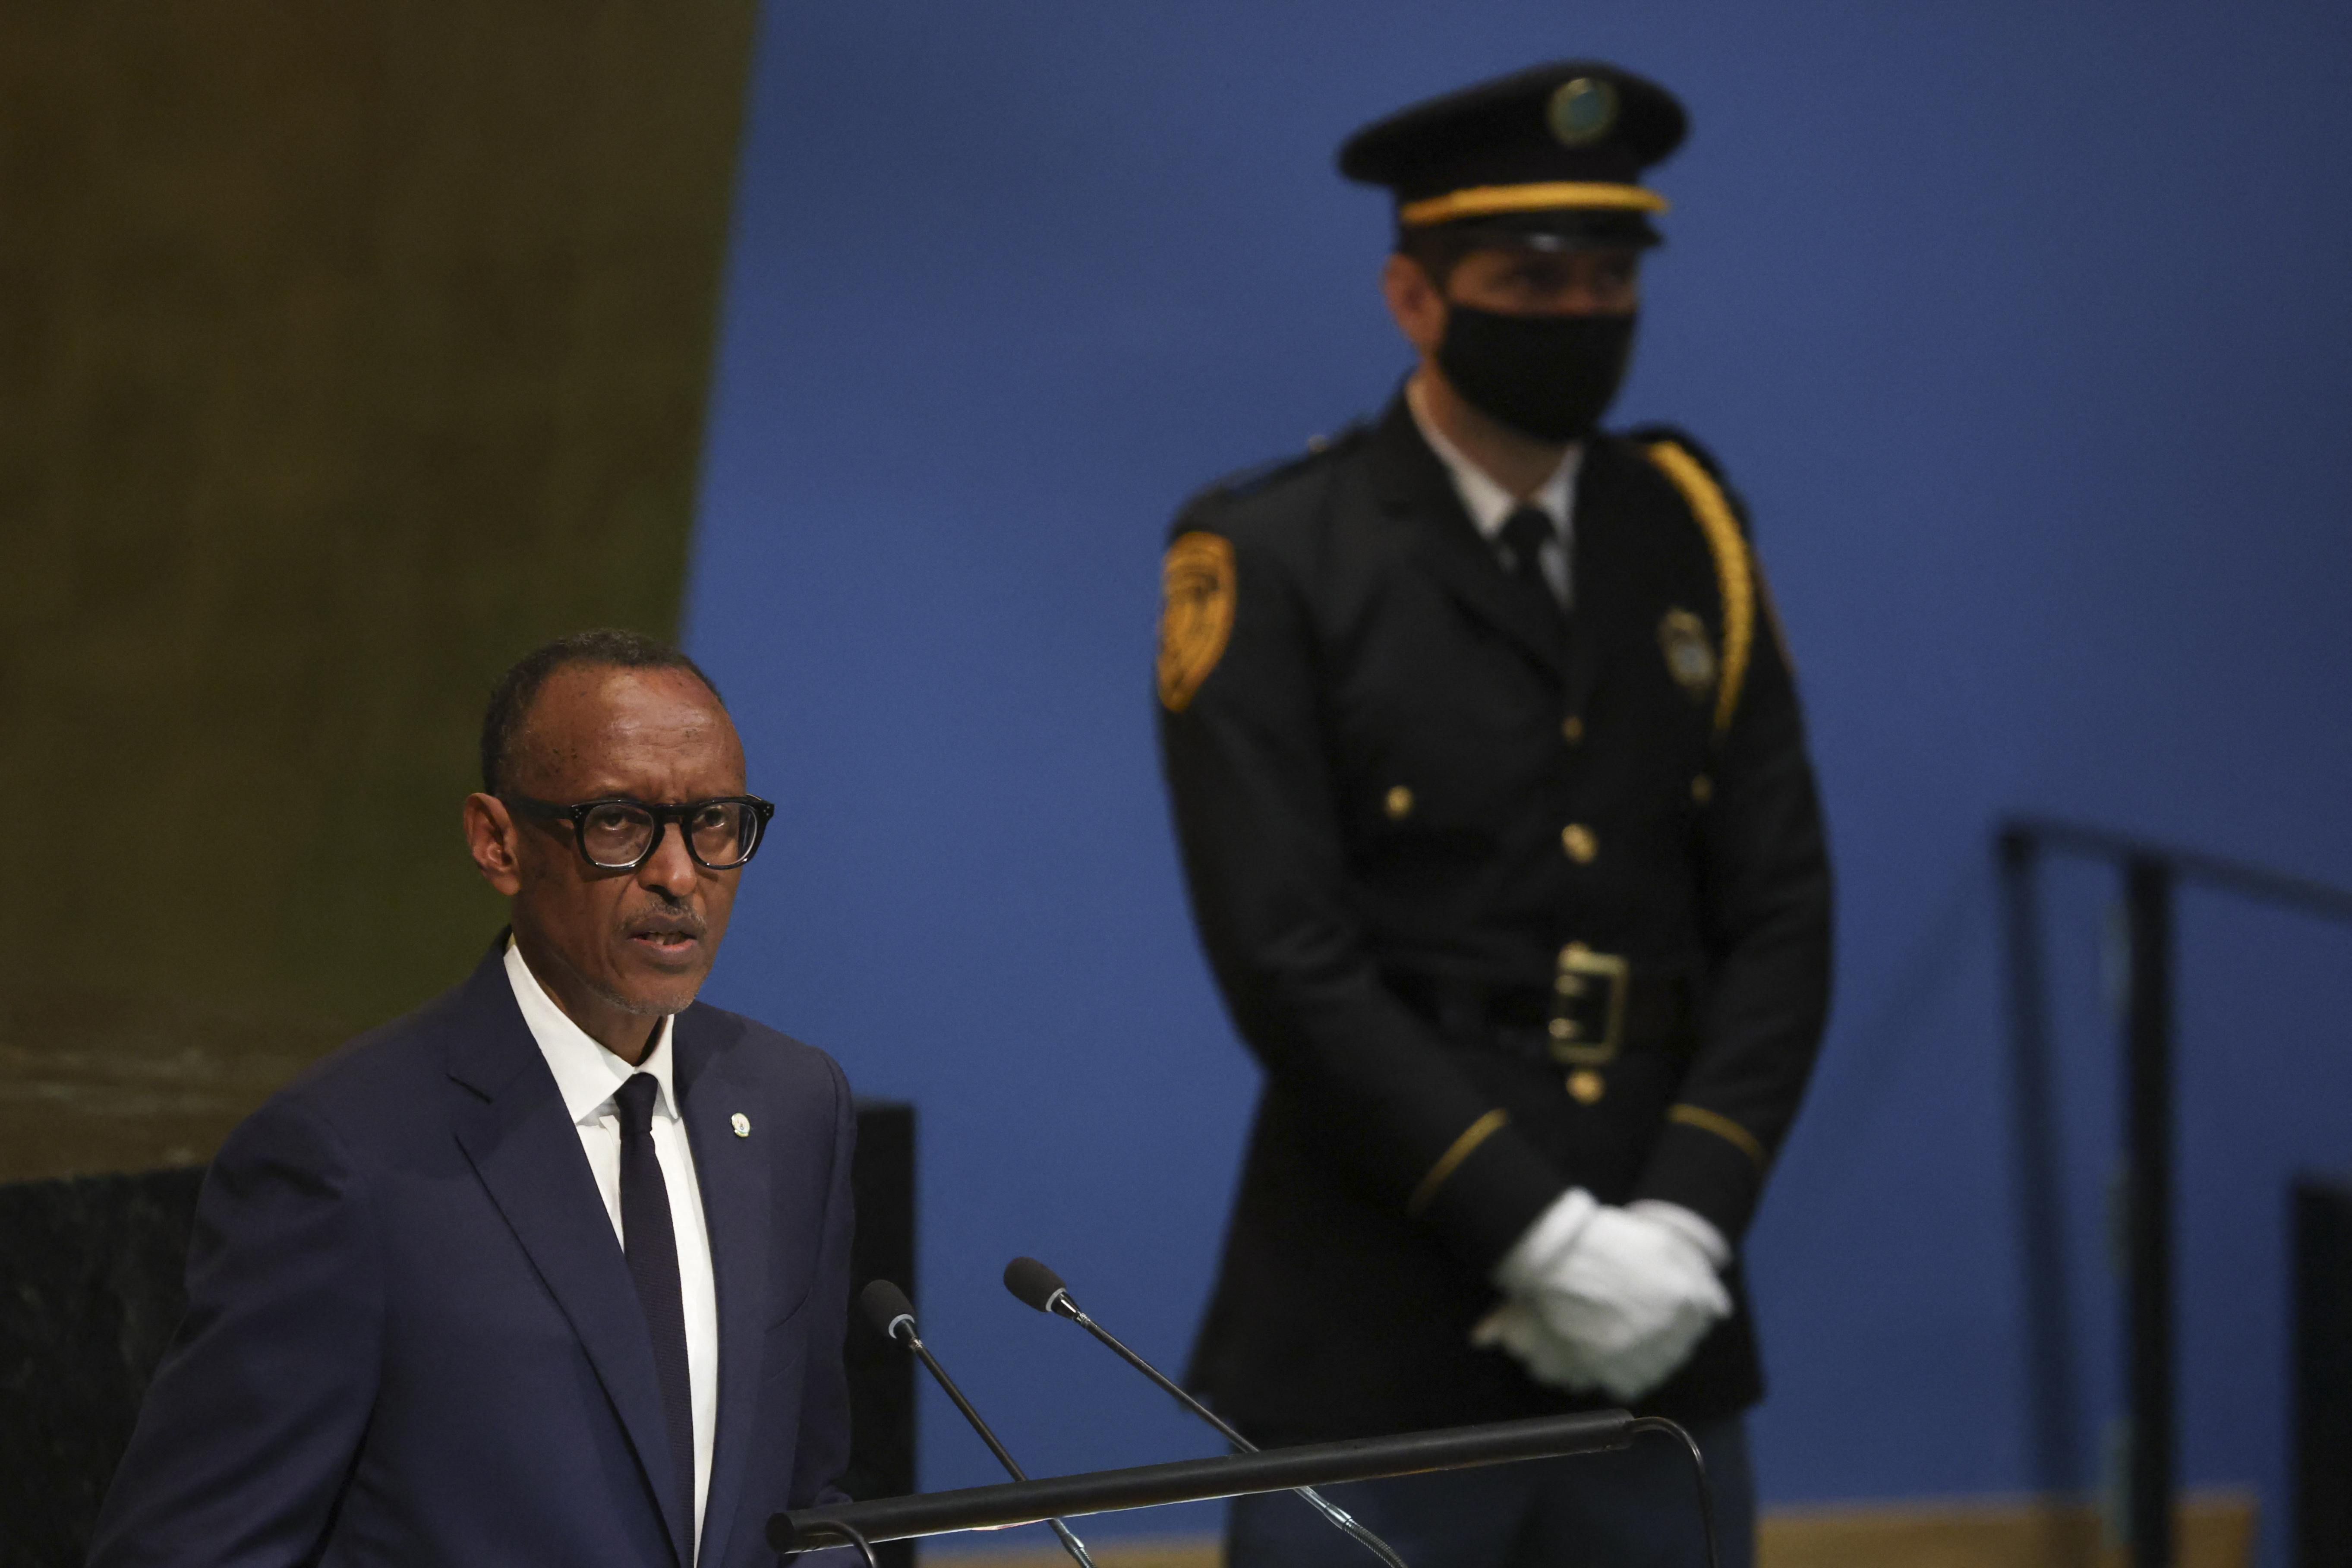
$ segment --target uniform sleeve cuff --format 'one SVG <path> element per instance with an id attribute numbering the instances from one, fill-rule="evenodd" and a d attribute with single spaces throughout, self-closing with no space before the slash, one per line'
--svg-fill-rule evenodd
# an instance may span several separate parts
<path id="1" fill-rule="evenodd" d="M 1501 1124 L 1454 1164 L 1417 1209 L 1418 1216 L 1444 1237 L 1449 1247 L 1482 1278 L 1490 1278 L 1502 1259 L 1569 1189 L 1557 1170 L 1517 1130 Z"/>
<path id="2" fill-rule="evenodd" d="M 1633 1195 L 1636 1200 L 1655 1200 L 1685 1209 L 1708 1224 L 1728 1244 L 1744 1232 L 1760 1195 L 1763 1172 L 1747 1149 L 1703 1126 L 1673 1120 L 1663 1131 Z"/>

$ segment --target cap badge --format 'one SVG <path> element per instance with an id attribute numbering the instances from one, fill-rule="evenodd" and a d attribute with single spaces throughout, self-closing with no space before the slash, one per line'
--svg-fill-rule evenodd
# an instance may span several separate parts
<path id="1" fill-rule="evenodd" d="M 1620 107 L 1618 91 L 1612 83 L 1600 79 L 1580 76 L 1561 85 L 1550 95 L 1546 110 L 1547 122 L 1553 136 L 1561 145 L 1573 148 L 1587 146 L 1607 136 L 1616 124 Z"/>
<path id="2" fill-rule="evenodd" d="M 1668 670 L 1679 686 L 1695 700 L 1705 700 L 1715 689 L 1717 675 L 1717 659 L 1704 623 L 1693 613 L 1680 607 L 1669 609 L 1660 623 L 1658 636 Z"/>

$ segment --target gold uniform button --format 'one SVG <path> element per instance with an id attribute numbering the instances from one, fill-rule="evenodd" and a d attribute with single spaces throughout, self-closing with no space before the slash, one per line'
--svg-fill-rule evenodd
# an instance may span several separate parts
<path id="1" fill-rule="evenodd" d="M 1387 816 L 1392 821 L 1401 821 L 1412 813 L 1414 803 L 1413 794 L 1409 787 L 1400 784 L 1391 788 L 1385 795 L 1384 807 Z"/>
<path id="2" fill-rule="evenodd" d="M 1712 780 L 1706 774 L 1699 774 L 1693 779 L 1690 788 L 1693 802 L 1704 805 L 1711 801 L 1713 791 Z"/>
<path id="3" fill-rule="evenodd" d="M 1579 864 L 1589 864 L 1596 858 L 1598 850 L 1597 839 L 1590 828 L 1580 823 L 1572 823 L 1562 828 L 1561 838 L 1563 848 L 1570 858 Z"/>
<path id="4" fill-rule="evenodd" d="M 1601 1073 L 1590 1068 L 1580 1068 L 1568 1075 L 1566 1082 L 1567 1090 L 1579 1103 L 1589 1106 L 1600 1100 L 1605 1093 L 1605 1080 Z"/>
<path id="5" fill-rule="evenodd" d="M 1570 745 L 1580 744 L 1584 737 L 1584 724 L 1580 715 L 1570 714 L 1562 721 L 1561 731 L 1563 738 Z"/>

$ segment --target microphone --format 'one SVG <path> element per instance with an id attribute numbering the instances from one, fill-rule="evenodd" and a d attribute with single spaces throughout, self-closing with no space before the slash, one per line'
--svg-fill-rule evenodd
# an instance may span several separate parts
<path id="1" fill-rule="evenodd" d="M 1048 1267 L 1033 1258 L 1018 1257 L 1006 1266 L 1003 1280 L 1012 1295 L 1034 1310 L 1074 1321 L 1222 1435 L 1234 1448 L 1246 1453 L 1259 1452 L 1258 1447 L 1180 1385 L 1107 1331 L 1076 1305 L 1062 1279 Z M 1292 1489 L 1336 1527 L 1364 1546 L 1390 1568 L 1408 1568 L 1402 1559 L 1377 1535 L 1309 1486 Z"/>
<path id="2" fill-rule="evenodd" d="M 913 1307 L 903 1290 L 891 1281 L 878 1278 L 869 1282 L 860 1293 L 860 1306 L 877 1329 L 887 1338 L 905 1344 L 916 1355 L 1010 1475 L 1017 1481 L 1029 1479 L 937 1360 L 918 1334 Z M 1046 1521 L 1070 1556 L 1083 1568 L 1097 1568 L 1083 1542 L 1061 1519 Z"/>

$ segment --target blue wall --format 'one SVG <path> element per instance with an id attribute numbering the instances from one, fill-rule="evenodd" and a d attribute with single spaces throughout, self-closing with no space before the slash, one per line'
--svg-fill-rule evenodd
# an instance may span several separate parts
<path id="1" fill-rule="evenodd" d="M 1842 988 L 1820 1081 L 1751 1243 L 1775 1391 L 1757 1426 L 1770 1501 L 2002 1491 L 2029 1485 L 1988 828 L 2004 807 L 2059 809 L 2352 882 L 2348 488 L 2352 488 L 2352 121 L 2343 100 L 2352 14 L 2315 5 L 1588 5 L 876 3 L 771 9 L 757 74 L 689 611 L 692 646 L 728 686 L 782 830 L 749 885 L 714 994 L 826 1045 L 865 1090 L 918 1100 L 924 1136 L 922 1294 L 935 1342 L 1038 1470 L 1164 1458 L 1209 1447 L 1069 1328 L 1027 1314 L 994 1283 L 1008 1255 L 1036 1251 L 1143 1348 L 1179 1360 L 1207 1284 L 1255 1075 L 1223 1019 L 1189 931 L 1152 755 L 1149 673 L 1161 529 L 1187 491 L 1377 405 L 1406 363 L 1374 295 L 1383 208 L 1329 173 L 1329 149 L 1354 124 L 1412 98 L 1551 54 L 1600 53 L 1664 78 L 1693 106 L 1696 134 L 1656 181 L 1675 201 L 1622 416 L 1679 420 L 1717 449 L 1748 498 L 1803 673 L 1842 877 Z M 2198 896 L 2184 910 L 2187 1467 L 2196 1482 L 2256 1484 L 2279 1506 L 2284 1426 L 2281 1181 L 2295 1163 L 2352 1163 L 2352 938 Z M 2073 869 L 2052 879 L 2051 949 L 2065 1075 L 2086 1432 L 2112 1407 L 2116 1335 L 2096 1211 L 2116 1119 L 2095 964 L 2105 880 Z M 926 1484 L 982 1481 L 985 1458 L 940 1405 L 926 1409 Z"/>

